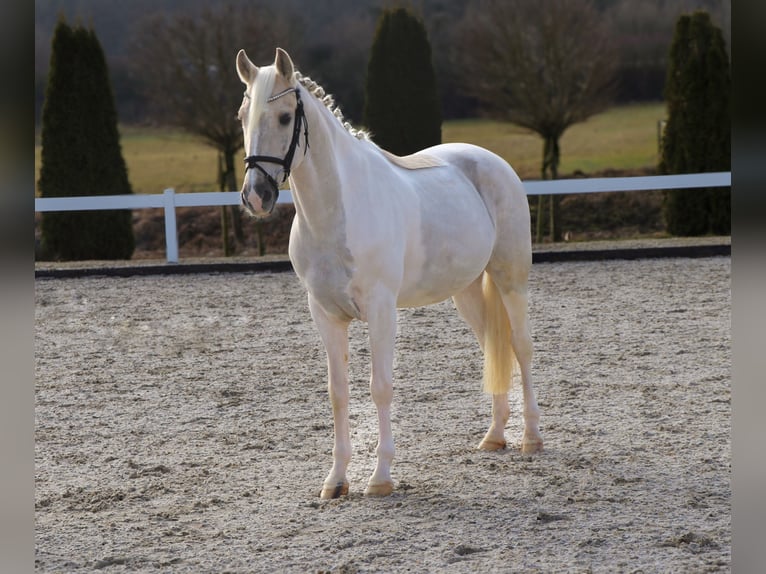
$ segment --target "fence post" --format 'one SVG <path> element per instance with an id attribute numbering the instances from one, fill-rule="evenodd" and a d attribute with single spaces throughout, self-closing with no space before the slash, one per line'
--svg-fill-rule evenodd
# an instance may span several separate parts
<path id="1" fill-rule="evenodd" d="M 168 263 L 179 263 L 179 257 L 178 243 L 175 206 L 175 193 L 173 187 L 163 191 L 164 201 L 165 233 L 166 237 L 166 255 Z"/>

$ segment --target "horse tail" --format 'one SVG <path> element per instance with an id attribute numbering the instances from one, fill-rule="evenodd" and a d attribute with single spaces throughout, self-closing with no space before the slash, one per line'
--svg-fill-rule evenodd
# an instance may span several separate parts
<path id="1" fill-rule="evenodd" d="M 482 290 L 484 302 L 484 354 L 483 385 L 484 391 L 490 394 L 504 394 L 508 392 L 511 385 L 514 365 L 516 360 L 511 343 L 511 328 L 509 318 L 500 293 L 493 279 L 485 271 L 482 282 Z"/>

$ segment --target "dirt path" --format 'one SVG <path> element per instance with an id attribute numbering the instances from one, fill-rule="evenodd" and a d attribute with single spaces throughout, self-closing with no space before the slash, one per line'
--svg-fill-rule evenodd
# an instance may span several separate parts
<path id="1" fill-rule="evenodd" d="M 481 359 L 476 342 L 449 302 L 425 309 L 399 311 L 393 420 L 397 454 L 393 469 L 397 490 L 387 499 L 368 499 L 360 495 L 374 464 L 376 419 L 367 388 L 369 354 L 364 325 L 353 324 L 351 339 L 351 416 L 353 453 L 350 496 L 325 503 L 316 497 L 331 463 L 332 423 L 326 389 L 324 354 L 308 314 L 304 292 L 293 273 L 36 280 L 36 565 L 40 572 L 496 572 L 729 571 L 731 551 L 730 502 L 730 258 L 535 264 L 531 281 L 531 321 L 536 351 L 534 372 L 547 450 L 534 458 L 520 455 L 520 396 L 512 391 L 513 414 L 507 429 L 511 449 L 487 454 L 475 449 L 489 423 L 490 399 L 480 392 Z"/>

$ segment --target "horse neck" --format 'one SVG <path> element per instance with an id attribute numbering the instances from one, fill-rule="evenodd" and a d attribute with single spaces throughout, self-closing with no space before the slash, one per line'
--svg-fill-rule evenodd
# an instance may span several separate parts
<path id="1" fill-rule="evenodd" d="M 327 232 L 338 228 L 344 216 L 343 205 L 343 196 L 346 191 L 344 172 L 344 166 L 352 165 L 357 155 L 365 153 L 365 147 L 343 127 L 330 110 L 312 95 L 305 97 L 304 108 L 307 120 L 310 146 L 301 164 L 292 171 L 290 185 L 296 210 L 296 216 L 309 227 L 326 236 Z"/>

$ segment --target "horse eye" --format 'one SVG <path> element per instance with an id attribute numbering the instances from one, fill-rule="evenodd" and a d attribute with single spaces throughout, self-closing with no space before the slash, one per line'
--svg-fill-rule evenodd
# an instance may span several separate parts
<path id="1" fill-rule="evenodd" d="M 288 113 L 283 113 L 283 114 L 279 116 L 279 123 L 283 126 L 285 126 L 289 124 L 291 120 L 291 115 Z"/>

